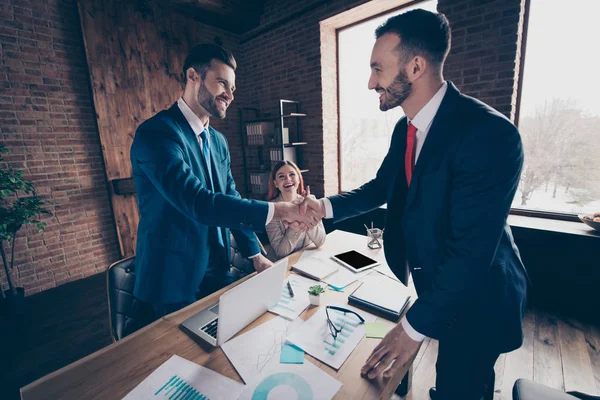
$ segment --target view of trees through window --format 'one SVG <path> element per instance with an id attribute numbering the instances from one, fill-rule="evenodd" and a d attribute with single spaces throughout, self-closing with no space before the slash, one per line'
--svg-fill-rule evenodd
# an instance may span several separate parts
<path id="1" fill-rule="evenodd" d="M 517 208 L 568 213 L 591 213 L 600 211 L 600 96 L 600 82 L 597 71 L 597 61 L 600 57 L 600 52 L 593 42 L 600 34 L 600 25 L 595 21 L 600 9 L 600 0 L 573 0 L 567 8 L 562 0 L 531 0 L 523 75 L 519 125 L 525 152 L 525 162 L 518 191 L 513 202 L 513 208 Z"/>

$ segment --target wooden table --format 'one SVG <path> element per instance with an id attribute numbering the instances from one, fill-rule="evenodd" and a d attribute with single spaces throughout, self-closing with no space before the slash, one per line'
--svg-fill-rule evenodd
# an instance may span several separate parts
<path id="1" fill-rule="evenodd" d="M 215 303 L 224 292 L 249 278 L 248 276 L 217 292 L 177 312 L 162 318 L 118 342 L 113 344 L 21 388 L 22 400 L 41 399 L 121 399 L 159 366 L 175 354 L 211 369 L 240 382 L 243 382 L 221 348 L 211 348 L 195 341 L 180 329 L 179 325 L 187 318 Z M 305 358 L 344 384 L 334 399 L 390 399 L 395 389 L 409 367 L 402 368 L 397 375 L 387 380 L 380 379 L 372 381 L 362 377 L 359 370 L 380 340 L 364 337 L 338 371 L 307 354 Z M 371 250 L 366 246 L 367 237 L 340 231 L 336 231 L 329 234 L 322 251 L 340 251 L 354 248 L 382 262 L 386 268 L 383 250 Z M 356 282 L 342 292 L 327 290 L 321 303 L 326 305 L 331 301 L 346 303 L 348 294 L 357 286 Z M 243 330 L 239 335 L 275 317 L 275 315 L 267 312 Z M 317 312 L 318 307 L 310 307 L 299 316 L 305 320 Z M 298 252 L 290 256 L 289 264 L 294 265 L 302 253 Z M 378 321 L 394 326 L 392 322 L 379 318 Z"/>

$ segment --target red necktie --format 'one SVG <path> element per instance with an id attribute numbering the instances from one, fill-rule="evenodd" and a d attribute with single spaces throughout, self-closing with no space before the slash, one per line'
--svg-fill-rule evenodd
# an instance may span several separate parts
<path id="1" fill-rule="evenodd" d="M 415 154 L 416 134 L 417 128 L 409 122 L 407 130 L 407 138 L 405 156 L 405 172 L 408 186 L 410 186 L 413 171 L 415 162 Z"/>

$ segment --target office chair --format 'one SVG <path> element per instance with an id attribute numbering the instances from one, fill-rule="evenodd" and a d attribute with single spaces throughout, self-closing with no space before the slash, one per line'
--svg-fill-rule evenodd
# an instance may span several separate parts
<path id="1" fill-rule="evenodd" d="M 113 340 L 117 341 L 145 326 L 154 320 L 154 313 L 151 305 L 133 297 L 133 291 L 135 280 L 135 256 L 115 262 L 107 268 L 107 280 L 108 302 L 110 329 Z"/>
<path id="2" fill-rule="evenodd" d="M 566 393 L 531 381 L 526 379 L 518 379 L 513 386 L 513 400 L 594 400 L 600 400 L 600 396 L 589 395 L 578 392 L 568 392 Z"/>
<path id="3" fill-rule="evenodd" d="M 233 277 L 237 279 L 254 272 L 254 267 L 252 261 L 248 259 L 243 257 L 241 253 L 238 245 L 233 235 L 230 233 L 230 239 L 231 243 L 230 250 L 230 272 Z M 262 255 L 266 256 L 267 252 L 265 250 L 260 240 L 255 236 L 259 244 Z"/>
<path id="4" fill-rule="evenodd" d="M 142 301 L 132 296 L 135 282 L 135 256 L 112 263 L 107 270 L 107 283 L 110 330 L 114 341 L 117 341 L 154 321 L 154 313 L 151 304 Z M 230 269 L 232 276 L 238 279 L 254 271 L 253 262 L 243 257 L 232 234 L 231 237 Z M 266 255 L 265 249 L 257 238 L 262 254 Z"/>

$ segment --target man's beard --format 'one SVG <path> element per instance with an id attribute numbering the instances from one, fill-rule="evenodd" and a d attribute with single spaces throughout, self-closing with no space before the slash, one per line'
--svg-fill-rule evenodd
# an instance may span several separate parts
<path id="1" fill-rule="evenodd" d="M 402 69 L 387 88 L 377 88 L 385 90 L 385 101 L 380 104 L 380 111 L 386 111 L 399 106 L 408 98 L 412 91 L 412 84 L 409 80 L 405 72 Z"/>
<path id="2" fill-rule="evenodd" d="M 224 119 L 226 115 L 226 108 L 224 109 L 219 108 L 216 103 L 216 97 L 211 94 L 205 86 L 204 83 L 202 83 L 197 95 L 197 99 L 199 104 L 212 116 L 217 118 Z"/>

